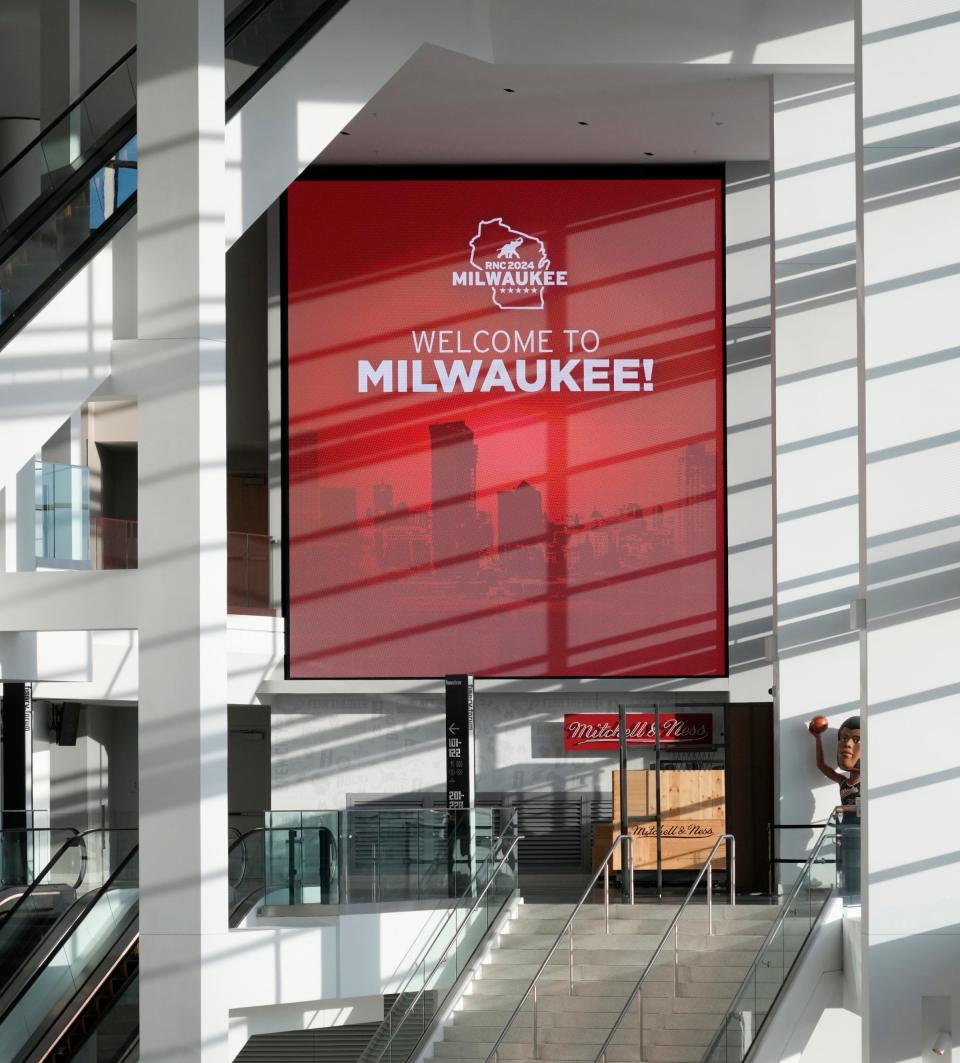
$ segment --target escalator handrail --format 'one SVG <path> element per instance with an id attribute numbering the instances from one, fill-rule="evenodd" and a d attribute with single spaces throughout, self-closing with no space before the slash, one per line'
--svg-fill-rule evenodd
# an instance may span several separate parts
<path id="1" fill-rule="evenodd" d="M 86 836 L 107 831 L 135 830 L 137 828 L 90 828 L 81 832 L 71 828 L 63 828 L 76 831 L 73 835 L 65 841 L 47 863 L 29 886 L 8 911 L 3 921 L 4 926 L 8 923 L 19 908 L 34 891 L 54 865 L 69 848 L 79 845 L 85 849 L 86 844 L 85 840 Z M 86 863 L 85 854 L 82 859 L 80 872 L 72 889 L 78 889 L 82 884 Z"/>
<path id="2" fill-rule="evenodd" d="M 0 168 L 0 180 L 27 155 L 38 147 L 51 130 L 62 122 L 99 88 L 105 81 L 137 54 L 137 46 L 133 45 L 42 128 L 43 129 Z M 260 14 L 260 10 L 270 5 L 275 0 L 250 0 L 229 18 L 225 26 L 225 44 L 229 44 Z"/>
<path id="3" fill-rule="evenodd" d="M 54 129 L 74 112 L 107 80 L 138 54 L 135 44 L 112 64 L 50 121 L 0 169 L 0 181 L 30 153 L 38 148 Z M 325 15 L 324 21 L 332 17 L 348 0 L 327 0 L 321 3 L 317 12 L 305 19 L 301 27 L 277 48 L 258 69 L 272 66 L 280 55 L 286 56 L 296 51 L 302 34 L 308 31 L 311 35 L 320 16 Z M 225 26 L 224 42 L 226 47 L 276 0 L 251 0 L 229 19 Z M 226 103 L 227 108 L 238 108 L 233 99 L 243 90 L 243 85 Z M 18 226 L 14 220 L 1 233 L 11 231 Z M 90 150 L 90 155 L 98 153 L 99 149 L 95 144 Z M 137 86 L 132 86 L 135 95 Z"/>
<path id="4" fill-rule="evenodd" d="M 85 161 L 53 191 L 36 201 L 0 232 L 1 258 L 7 258 L 31 238 L 59 206 L 66 202 L 124 144 L 136 132 L 136 109 L 135 105 L 88 152 Z M 15 310 L 0 321 L 0 348 L 4 345 L 46 302 L 70 280 L 82 263 L 89 260 L 136 211 L 136 195 L 134 191 L 120 207 L 43 280 L 34 289 Z M 274 51 L 224 102 L 227 122 L 244 106 L 288 59 L 297 53 L 349 0 L 322 0 L 317 9 L 308 17 Z M 16 158 L 21 157 L 49 132 L 49 124 Z M 238 13 L 249 12 L 258 0 L 251 0 L 251 5 Z M 81 97 L 67 108 L 66 114 L 80 102 Z M 99 79 L 109 76 L 118 64 Z M 129 59 L 129 51 L 118 63 Z M 259 6 L 257 13 L 266 10 L 266 6 Z"/>
<path id="5" fill-rule="evenodd" d="M 73 100 L 7 163 L 0 170 L 0 180 L 29 153 L 37 148 L 54 127 L 62 122 L 114 73 L 136 54 L 137 48 L 134 46 L 126 52 L 77 97 Z"/>
<path id="6" fill-rule="evenodd" d="M 77 931 L 88 915 L 112 886 L 121 873 L 138 854 L 139 845 L 135 845 L 95 894 L 92 901 L 84 906 L 84 910 L 74 922 L 64 936 L 58 939 L 56 943 L 36 965 L 0 1014 L 0 1026 L 4 1023 L 54 957 L 62 950 Z"/>
<path id="7" fill-rule="evenodd" d="M 128 956 L 139 949 L 138 911 L 133 910 L 115 936 L 113 944 L 105 957 L 74 992 L 61 1010 L 40 1032 L 33 1030 L 29 1050 L 36 1063 L 42 1063 L 53 1056 L 64 1039 L 82 1016 L 85 1008 Z M 128 1051 L 134 1041 L 139 1039 L 139 1020 L 120 1049 L 121 1053 Z M 63 1028 L 51 1037 L 52 1032 L 69 1007 L 71 1012 Z M 97 1013 L 98 1025 L 119 998 L 114 998 L 108 1007 Z M 52 1042 L 44 1052 L 42 1047 L 47 1038 L 51 1038 Z M 85 998 L 78 1006 L 73 1007 L 74 1003 L 82 994 Z M 118 945 L 122 946 L 117 954 L 111 959 L 110 951 L 116 952 Z M 85 1041 L 97 1026 L 86 1032 Z M 129 933 L 129 940 L 124 941 Z M 97 983 L 89 988 L 92 982 Z"/>
<path id="8" fill-rule="evenodd" d="M 228 17 L 225 27 L 225 45 L 232 43 L 274 0 L 248 0 L 246 4 L 241 4 L 235 12 Z"/>
<path id="9" fill-rule="evenodd" d="M 302 22 L 300 26 L 279 44 L 263 63 L 259 64 L 241 86 L 227 96 L 225 104 L 227 122 L 245 105 L 273 75 L 277 69 L 291 58 L 328 22 L 336 16 L 350 0 L 321 0 L 316 10 Z M 273 0 L 268 0 L 263 7 L 265 11 Z"/>
<path id="10" fill-rule="evenodd" d="M 71 844 L 73 838 L 80 834 L 76 827 L 2 827 L 0 831 L 0 835 L 10 833 L 23 833 L 52 832 L 56 831 L 69 833 L 71 836 L 62 845 L 58 853 L 65 847 Z M 18 902 L 15 902 L 9 910 L 0 910 L 0 926 L 16 908 Z M 46 864 L 40 873 L 41 877 L 50 866 Z M 29 883 L 22 883 L 29 889 L 33 887 L 33 882 Z M 21 884 L 19 883 L 10 883 L 11 888 Z M 74 888 L 80 886 L 78 882 Z M 34 881 L 40 876 L 35 876 Z"/>

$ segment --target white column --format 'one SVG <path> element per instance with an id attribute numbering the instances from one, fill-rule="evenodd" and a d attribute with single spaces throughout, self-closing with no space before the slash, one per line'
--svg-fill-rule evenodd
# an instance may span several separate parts
<path id="1" fill-rule="evenodd" d="M 0 501 L 2 505 L 3 533 L 0 548 L 2 552 L 2 564 L 0 570 L 8 572 L 33 571 L 36 567 L 36 479 L 35 462 L 32 458 L 16 475 L 15 480 L 0 491 Z"/>
<path id="2" fill-rule="evenodd" d="M 140 1050 L 143 1061 L 227 1060 L 228 1014 L 215 953 L 227 930 L 226 481 L 224 315 L 223 0 L 171 0 L 138 5 L 138 338 L 124 354 L 138 397 L 139 452 L 140 674 L 139 739 L 140 803 Z"/>
<path id="3" fill-rule="evenodd" d="M 960 804 L 960 670 L 957 665 L 960 640 L 960 439 L 957 396 L 960 392 L 960 190 L 957 146 L 960 0 L 859 0 L 857 29 L 862 137 L 858 159 L 862 196 L 857 235 L 862 243 L 862 396 L 865 430 L 862 474 L 866 501 L 861 541 L 866 560 L 866 807 L 864 823 L 864 1061 L 886 1063 L 928 1060 L 938 1024 L 952 1026 L 953 1060 L 960 1058 L 960 866 L 956 811 Z"/>
<path id="4" fill-rule="evenodd" d="M 824 744 L 828 760 L 835 755 L 836 728 L 859 707 L 859 642 L 849 617 L 859 586 L 857 348 L 855 224 L 856 219 L 854 78 L 792 75 L 772 79 L 772 120 L 774 272 L 775 606 L 777 661 L 775 671 L 779 734 L 779 822 L 822 822 L 839 802 L 839 789 L 816 770 L 814 743 L 805 725 L 813 714 L 826 714 L 832 726 Z M 816 832 L 788 831 L 780 835 L 780 855 L 803 855 Z M 782 865 L 783 880 L 792 881 L 797 869 Z"/>
<path id="5" fill-rule="evenodd" d="M 773 676 L 767 650 L 772 630 L 772 567 L 771 306 L 770 168 L 768 162 L 728 162 L 725 186 L 726 256 L 727 451 L 730 696 L 731 702 L 768 702 Z"/>

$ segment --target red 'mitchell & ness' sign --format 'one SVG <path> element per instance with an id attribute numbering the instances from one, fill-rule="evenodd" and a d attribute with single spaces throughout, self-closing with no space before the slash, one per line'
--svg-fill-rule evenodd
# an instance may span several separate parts
<path id="1" fill-rule="evenodd" d="M 569 713 L 564 715 L 564 749 L 573 751 L 614 750 L 619 749 L 619 718 L 617 713 Z M 712 713 L 681 713 L 660 713 L 660 743 L 666 745 L 710 745 L 714 743 Z M 627 746 L 654 746 L 656 742 L 655 713 L 627 713 Z"/>

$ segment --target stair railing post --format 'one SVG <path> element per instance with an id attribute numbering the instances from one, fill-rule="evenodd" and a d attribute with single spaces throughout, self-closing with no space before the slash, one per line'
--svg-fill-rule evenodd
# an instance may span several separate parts
<path id="1" fill-rule="evenodd" d="M 288 903 L 292 906 L 296 904 L 296 861 L 295 846 L 296 830 L 291 828 L 288 832 Z"/>
<path id="2" fill-rule="evenodd" d="M 538 991 L 536 982 L 534 982 L 533 989 L 533 1028 L 534 1050 L 534 1059 L 540 1059 L 538 1033 Z"/>
<path id="3" fill-rule="evenodd" d="M 708 862 L 707 871 L 707 901 L 708 923 L 708 936 L 713 936 L 712 894 L 712 860 Z"/>
<path id="4" fill-rule="evenodd" d="M 634 904 L 635 896 L 634 873 L 635 864 L 634 857 L 634 842 L 635 840 L 633 835 L 628 835 L 628 848 L 630 864 L 629 893 L 629 902 L 632 907 Z"/>
<path id="5" fill-rule="evenodd" d="M 644 1030 L 643 997 L 642 987 L 637 995 L 640 1030 L 640 1060 L 645 1061 Z"/>
<path id="6" fill-rule="evenodd" d="M 604 908 L 605 932 L 609 936 L 609 858 L 604 862 L 603 873 Z"/>
<path id="7" fill-rule="evenodd" d="M 728 836 L 729 860 L 729 902 L 731 906 L 736 906 L 736 894 L 735 890 L 736 882 L 736 848 L 734 835 Z"/>
<path id="8" fill-rule="evenodd" d="M 569 995 L 572 997 L 573 989 L 574 948 L 573 935 L 573 924 L 571 923 L 569 931 Z"/>
<path id="9" fill-rule="evenodd" d="M 677 922 L 674 926 L 674 994 L 676 999 L 678 993 L 678 941 L 679 925 Z"/>

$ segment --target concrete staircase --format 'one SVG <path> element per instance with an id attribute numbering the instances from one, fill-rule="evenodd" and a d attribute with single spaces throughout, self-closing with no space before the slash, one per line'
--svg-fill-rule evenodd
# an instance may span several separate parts
<path id="1" fill-rule="evenodd" d="M 669 941 L 643 988 L 644 1055 L 640 1051 L 639 1009 L 635 1003 L 608 1051 L 608 1063 L 699 1063 L 780 909 L 775 906 L 714 904 L 714 937 L 708 936 L 705 904 L 689 906 L 680 923 L 677 989 L 675 993 L 673 944 Z M 584 906 L 574 923 L 573 994 L 569 993 L 569 949 L 566 936 L 538 983 L 540 1060 L 591 1062 L 677 910 L 677 904 L 639 903 L 633 907 L 611 906 L 610 935 L 605 934 L 602 905 Z M 518 916 L 507 925 L 426 1059 L 484 1061 L 569 915 L 573 904 L 521 904 Z M 760 968 L 747 1008 L 756 1027 L 768 1008 L 809 929 L 809 919 L 799 914 L 787 916 L 782 933 Z M 528 1000 L 500 1049 L 500 1060 L 533 1060 L 532 1003 Z"/>

